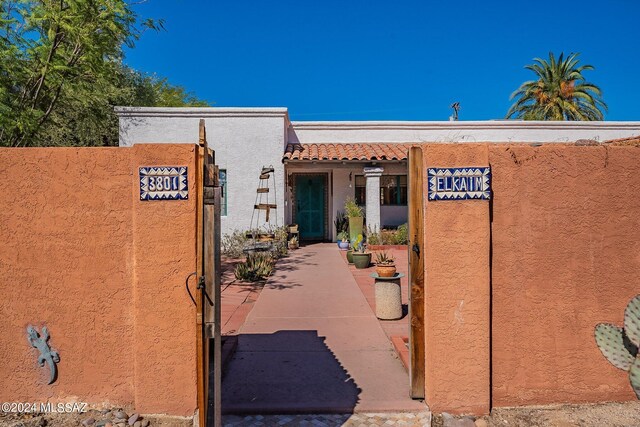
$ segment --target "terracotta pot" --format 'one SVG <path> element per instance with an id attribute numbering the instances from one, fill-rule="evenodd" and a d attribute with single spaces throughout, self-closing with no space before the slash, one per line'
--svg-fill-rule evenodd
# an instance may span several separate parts
<path id="1" fill-rule="evenodd" d="M 396 266 L 393 264 L 389 264 L 385 265 L 377 265 L 376 268 L 376 273 L 377 273 L 379 277 L 393 277 L 396 273 Z"/>
<path id="2" fill-rule="evenodd" d="M 346 256 L 349 264 L 353 264 L 353 250 L 347 250 Z"/>
<path id="3" fill-rule="evenodd" d="M 354 252 L 352 255 L 354 264 L 357 269 L 364 269 L 369 267 L 371 259 L 371 253 L 366 253 Z"/>

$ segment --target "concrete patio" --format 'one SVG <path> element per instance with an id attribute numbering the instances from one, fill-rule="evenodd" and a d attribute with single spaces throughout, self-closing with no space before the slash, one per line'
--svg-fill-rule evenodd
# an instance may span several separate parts
<path id="1" fill-rule="evenodd" d="M 223 381 L 223 409 L 224 413 L 247 414 L 385 412 L 422 412 L 428 410 L 424 403 L 409 398 L 409 379 L 388 338 L 335 245 L 327 243 L 304 246 L 279 262 L 276 272 L 264 288 L 239 332 L 237 350 L 231 360 Z"/>

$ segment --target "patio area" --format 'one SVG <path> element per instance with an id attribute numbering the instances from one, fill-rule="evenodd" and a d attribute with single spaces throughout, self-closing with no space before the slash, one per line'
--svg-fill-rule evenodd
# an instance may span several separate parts
<path id="1" fill-rule="evenodd" d="M 244 322 L 239 328 L 237 349 L 231 358 L 223 380 L 223 411 L 228 414 L 337 413 L 347 414 L 357 412 L 423 412 L 429 410 L 424 403 L 409 398 L 409 378 L 388 337 L 402 328 L 402 320 L 393 322 L 385 329 L 381 326 L 358 283 L 365 289 L 365 281 L 354 277 L 335 244 L 321 243 L 302 247 L 278 262 L 275 274 L 267 282 Z"/>

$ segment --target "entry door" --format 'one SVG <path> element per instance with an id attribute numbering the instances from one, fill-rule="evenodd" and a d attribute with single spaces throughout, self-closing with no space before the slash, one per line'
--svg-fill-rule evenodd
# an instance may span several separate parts
<path id="1" fill-rule="evenodd" d="M 318 240 L 325 238 L 325 195 L 326 175 L 296 175 L 295 184 L 296 222 L 299 226 L 300 237 L 303 239 Z"/>

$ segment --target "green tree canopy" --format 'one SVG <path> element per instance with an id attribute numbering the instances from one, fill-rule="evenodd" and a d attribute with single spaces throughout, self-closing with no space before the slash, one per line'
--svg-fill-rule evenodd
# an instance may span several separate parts
<path id="1" fill-rule="evenodd" d="M 537 79 L 525 82 L 511 95 L 510 100 L 516 100 L 507 113 L 507 118 L 521 118 L 527 120 L 579 120 L 584 121 L 603 120 L 603 110 L 608 109 L 602 98 L 601 89 L 593 83 L 587 82 L 583 75 L 583 71 L 595 69 L 590 65 L 578 65 L 579 53 L 573 53 L 565 58 L 562 52 L 556 60 L 554 53 L 549 53 L 549 60 L 535 58 L 534 63 L 525 67 L 536 74 Z"/>
<path id="2" fill-rule="evenodd" d="M 162 29 L 162 21 L 141 21 L 125 0 L 1 0 L 0 5 L 0 145 L 9 146 L 66 145 L 117 145 L 117 119 L 113 110 L 113 105 L 159 106 L 207 105 L 180 87 L 169 84 L 166 79 L 137 72 L 123 65 L 123 46 L 132 46 L 146 29 Z"/>

